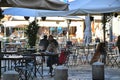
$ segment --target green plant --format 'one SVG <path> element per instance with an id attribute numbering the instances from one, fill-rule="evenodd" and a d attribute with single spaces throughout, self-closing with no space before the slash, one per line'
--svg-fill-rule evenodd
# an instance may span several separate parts
<path id="1" fill-rule="evenodd" d="M 2 13 L 3 11 L 0 7 L 0 20 L 5 17 L 4 16 Z"/>
<path id="2" fill-rule="evenodd" d="M 37 38 L 37 34 L 39 27 L 37 23 L 35 22 L 37 21 L 32 21 L 34 22 L 31 22 L 28 26 L 26 30 L 26 34 L 28 38 L 28 43 L 31 48 L 34 46 L 35 46 Z"/>

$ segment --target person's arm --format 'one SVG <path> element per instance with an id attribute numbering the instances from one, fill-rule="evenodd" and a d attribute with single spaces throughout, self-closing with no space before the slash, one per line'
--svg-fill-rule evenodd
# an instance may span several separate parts
<path id="1" fill-rule="evenodd" d="M 40 39 L 39 46 L 40 46 L 42 42 L 41 41 Z"/>
<path id="2" fill-rule="evenodd" d="M 57 40 L 54 39 L 53 42 L 56 47 L 58 47 L 58 43 Z"/>

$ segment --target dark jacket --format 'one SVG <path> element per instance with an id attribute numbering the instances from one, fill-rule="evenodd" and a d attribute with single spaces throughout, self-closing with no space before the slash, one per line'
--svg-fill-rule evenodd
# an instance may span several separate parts
<path id="1" fill-rule="evenodd" d="M 49 41 L 46 39 L 41 39 L 40 42 L 39 46 L 44 46 L 44 52 L 46 50 L 49 44 Z"/>

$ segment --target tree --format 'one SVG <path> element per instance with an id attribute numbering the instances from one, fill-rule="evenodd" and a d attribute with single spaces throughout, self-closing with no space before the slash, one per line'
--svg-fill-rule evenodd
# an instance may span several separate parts
<path id="1" fill-rule="evenodd" d="M 0 20 L 5 17 L 4 16 L 2 13 L 3 12 L 1 8 L 0 9 Z"/>
<path id="2" fill-rule="evenodd" d="M 26 30 L 26 34 L 28 38 L 28 43 L 31 48 L 34 46 L 35 46 L 37 38 L 37 35 L 39 27 L 37 23 L 35 22 L 37 21 L 32 21 L 34 22 L 31 22 L 28 26 Z"/>

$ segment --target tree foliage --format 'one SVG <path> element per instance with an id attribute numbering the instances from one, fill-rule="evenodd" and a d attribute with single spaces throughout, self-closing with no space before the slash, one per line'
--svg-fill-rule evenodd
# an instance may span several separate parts
<path id="1" fill-rule="evenodd" d="M 1 8 L 0 9 L 0 19 L 4 18 L 4 15 L 1 13 L 3 12 Z"/>
<path id="2" fill-rule="evenodd" d="M 32 21 L 34 22 L 31 22 L 28 26 L 26 30 L 26 34 L 28 38 L 28 43 L 30 47 L 31 47 L 35 46 L 37 38 L 37 35 L 39 27 L 37 23 L 35 22 L 37 21 Z"/>

